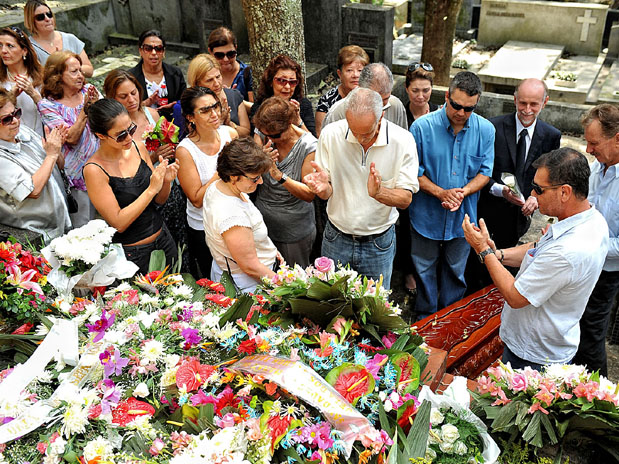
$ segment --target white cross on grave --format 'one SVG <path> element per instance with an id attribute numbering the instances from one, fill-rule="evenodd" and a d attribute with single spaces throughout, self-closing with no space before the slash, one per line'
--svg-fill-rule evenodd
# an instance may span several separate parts
<path id="1" fill-rule="evenodd" d="M 588 37 L 589 26 L 597 23 L 597 18 L 591 16 L 592 14 L 592 10 L 585 10 L 584 16 L 580 16 L 576 18 L 577 23 L 582 23 L 582 27 L 581 31 L 580 40 L 582 42 L 586 42 Z"/>

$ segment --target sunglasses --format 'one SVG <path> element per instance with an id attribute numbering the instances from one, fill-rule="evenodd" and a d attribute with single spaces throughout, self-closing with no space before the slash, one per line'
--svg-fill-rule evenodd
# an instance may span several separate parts
<path id="1" fill-rule="evenodd" d="M 151 45 L 146 44 L 141 47 L 145 52 L 150 53 L 154 51 L 157 53 L 162 53 L 165 49 L 166 48 L 162 45 L 153 46 Z"/>
<path id="2" fill-rule="evenodd" d="M 412 72 L 416 70 L 421 67 L 424 70 L 428 72 L 433 72 L 433 67 L 430 63 L 424 62 L 420 63 L 420 62 L 410 64 L 407 71 Z"/>
<path id="3" fill-rule="evenodd" d="M 48 11 L 48 12 L 35 15 L 34 18 L 37 21 L 43 21 L 45 18 L 46 17 L 50 19 L 54 18 L 53 17 L 53 15 L 51 11 Z"/>
<path id="4" fill-rule="evenodd" d="M 11 124 L 14 118 L 15 119 L 20 119 L 22 114 L 22 108 L 18 108 L 13 111 L 13 112 L 6 115 L 0 118 L 0 124 L 5 126 Z"/>
<path id="5" fill-rule="evenodd" d="M 202 107 L 196 110 L 197 113 L 203 115 L 210 113 L 212 111 L 216 111 L 221 108 L 221 102 L 217 102 L 212 105 L 203 107 Z"/>
<path id="6" fill-rule="evenodd" d="M 298 79 L 287 79 L 279 77 L 275 77 L 273 80 L 279 84 L 279 85 L 284 86 L 288 83 L 291 87 L 295 87 L 298 83 Z"/>
<path id="7" fill-rule="evenodd" d="M 476 104 L 472 106 L 464 106 L 454 102 L 449 96 L 448 100 L 453 109 L 457 111 L 464 110 L 464 112 L 469 113 L 475 110 L 477 104 Z"/>
<path id="8" fill-rule="evenodd" d="M 16 27 L 12 26 L 8 27 L 16 34 L 17 34 L 19 38 L 24 39 L 25 39 L 24 32 L 23 34 L 22 30 Z"/>
<path id="9" fill-rule="evenodd" d="M 129 128 L 121 132 L 114 137 L 113 136 L 105 135 L 108 137 L 114 140 L 118 143 L 120 143 L 124 142 L 127 138 L 128 137 L 132 137 L 135 133 L 137 129 L 137 125 L 134 123 L 132 123 Z"/>
<path id="10" fill-rule="evenodd" d="M 267 134 L 263 132 L 264 136 L 271 139 L 277 139 L 281 137 L 283 133 L 283 132 L 278 133 L 274 134 Z"/>
<path id="11" fill-rule="evenodd" d="M 543 194 L 545 190 L 549 190 L 558 188 L 566 184 L 559 184 L 548 186 L 541 186 L 532 181 L 531 184 L 533 189 L 537 195 L 541 195 Z"/>
<path id="12" fill-rule="evenodd" d="M 235 50 L 230 50 L 230 51 L 223 53 L 225 52 L 217 52 L 213 53 L 214 57 L 219 60 L 222 60 L 227 57 L 230 60 L 234 59 L 237 55 L 237 51 Z"/>
<path id="13" fill-rule="evenodd" d="M 246 176 L 248 175 L 243 174 L 243 176 L 250 180 L 252 183 L 256 184 L 261 178 L 261 176 L 252 177 Z"/>

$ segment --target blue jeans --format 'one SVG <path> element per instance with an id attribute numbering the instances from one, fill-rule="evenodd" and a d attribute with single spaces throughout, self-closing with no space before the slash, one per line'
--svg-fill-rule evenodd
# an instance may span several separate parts
<path id="1" fill-rule="evenodd" d="M 385 233 L 371 240 L 362 242 L 343 235 L 328 221 L 324 230 L 321 254 L 332 259 L 337 263 L 339 261 L 343 265 L 350 264 L 351 268 L 361 274 L 378 281 L 382 273 L 383 279 L 383 287 L 389 290 L 396 248 L 395 237 L 395 226 L 391 226 Z"/>
<path id="2" fill-rule="evenodd" d="M 502 361 L 505 365 L 509 362 L 513 369 L 523 369 L 527 366 L 539 372 L 543 369 L 543 365 L 537 363 L 531 362 L 519 357 L 510 350 L 504 342 L 504 349 L 502 357 Z"/>
<path id="3" fill-rule="evenodd" d="M 470 248 L 468 244 L 464 238 L 457 238 L 446 241 L 440 241 L 429 239 L 421 235 L 411 227 L 411 252 L 413 264 L 418 276 L 417 285 L 418 291 L 416 303 L 416 311 L 419 318 L 426 317 L 447 306 L 463 298 L 466 288 L 464 273 Z"/>

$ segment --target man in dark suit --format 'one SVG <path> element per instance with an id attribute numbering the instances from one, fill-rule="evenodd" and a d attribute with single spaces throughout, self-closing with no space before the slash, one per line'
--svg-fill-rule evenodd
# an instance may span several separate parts
<path id="1" fill-rule="evenodd" d="M 492 177 L 481 192 L 478 205 L 478 218 L 484 218 L 489 230 L 493 232 L 493 238 L 498 248 L 507 248 L 515 246 L 528 229 L 531 221 L 531 216 L 538 207 L 536 197 L 531 195 L 532 183 L 536 171 L 532 163 L 543 154 L 559 148 L 561 135 L 559 130 L 539 119 L 538 116 L 548 101 L 548 90 L 544 82 L 538 79 L 525 79 L 518 86 L 514 94 L 516 113 L 507 114 L 490 119 L 496 130 L 494 167 Z M 467 283 L 469 291 L 476 291 L 491 282 L 485 270 L 480 267 L 476 256 L 470 256 L 467 266 Z M 520 195 L 516 194 L 502 179 L 503 173 L 511 173 L 516 181 Z"/>

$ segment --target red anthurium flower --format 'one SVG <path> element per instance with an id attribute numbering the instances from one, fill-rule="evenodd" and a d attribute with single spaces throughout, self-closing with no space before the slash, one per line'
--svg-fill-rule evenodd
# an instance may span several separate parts
<path id="1" fill-rule="evenodd" d="M 25 334 L 31 330 L 33 326 L 33 323 L 26 323 L 24 324 L 12 332 L 12 334 L 24 335 Z"/>
<path id="2" fill-rule="evenodd" d="M 225 308 L 229 306 L 233 303 L 231 298 L 224 295 L 218 294 L 207 294 L 209 295 L 205 295 L 205 299 L 213 302 Z"/>
<path id="3" fill-rule="evenodd" d="M 256 342 L 252 339 L 247 339 L 249 340 L 245 340 L 241 343 L 237 349 L 238 352 L 241 353 L 253 354 L 256 350 L 257 346 Z"/>
<path id="4" fill-rule="evenodd" d="M 133 397 L 131 397 L 126 400 L 119 403 L 112 411 L 112 423 L 124 427 L 129 423 L 139 416 L 146 415 L 154 415 L 155 411 L 154 407 L 148 403 L 140 401 Z M 89 419 L 95 419 L 99 417 L 101 413 L 101 405 L 97 404 L 90 409 L 88 416 Z"/>
<path id="5" fill-rule="evenodd" d="M 362 371 L 354 372 L 340 375 L 334 386 L 335 389 L 348 401 L 352 404 L 357 399 L 367 393 L 367 382 L 368 378 L 371 374 L 366 370 Z"/>
<path id="6" fill-rule="evenodd" d="M 214 366 L 204 365 L 200 364 L 196 359 L 192 361 L 187 361 L 182 364 L 177 371 L 176 376 L 176 383 L 178 388 L 185 386 L 187 392 L 194 391 L 198 389 L 210 376 L 214 370 Z"/>
<path id="7" fill-rule="evenodd" d="M 291 422 L 291 417 L 289 416 L 280 417 L 279 415 L 275 415 L 270 417 L 267 421 L 267 427 L 271 436 L 272 452 L 277 438 L 285 434 Z"/>

